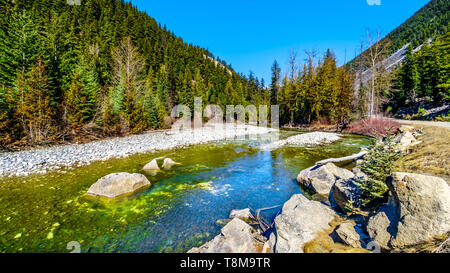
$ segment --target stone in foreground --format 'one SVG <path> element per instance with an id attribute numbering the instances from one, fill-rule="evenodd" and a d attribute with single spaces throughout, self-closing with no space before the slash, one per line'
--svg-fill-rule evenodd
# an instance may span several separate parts
<path id="1" fill-rule="evenodd" d="M 109 198 L 115 198 L 127 194 L 133 193 L 138 191 L 144 188 L 151 186 L 151 184 L 145 176 L 141 174 L 119 173 L 114 173 L 101 178 L 95 183 L 91 186 L 87 193 L 87 194 L 95 196 L 101 196 Z"/>
<path id="2" fill-rule="evenodd" d="M 361 248 L 361 240 L 360 236 L 356 231 L 353 224 L 349 222 L 345 222 L 347 223 L 343 223 L 336 229 L 336 233 L 339 239 L 345 244 L 355 248 Z"/>
<path id="3" fill-rule="evenodd" d="M 213 240 L 206 243 L 198 248 L 191 249 L 188 253 L 261 253 L 266 239 L 258 232 L 246 223 L 238 218 L 235 218 L 226 225 L 226 226 L 222 228 L 220 235 L 216 236 Z"/>
<path id="4" fill-rule="evenodd" d="M 298 183 L 303 185 L 319 194 L 328 196 L 332 187 L 338 179 L 342 179 L 347 180 L 354 177 L 354 175 L 351 171 L 338 167 L 332 163 L 329 163 L 325 165 L 317 165 L 310 168 L 304 170 L 298 175 L 297 180 Z"/>
<path id="5" fill-rule="evenodd" d="M 355 208 L 361 207 L 361 193 L 360 189 L 357 185 L 358 181 L 353 178 L 348 180 L 340 179 L 338 180 L 333 187 L 331 196 L 338 207 L 344 212 L 346 212 L 347 205 L 351 205 Z"/>
<path id="6" fill-rule="evenodd" d="M 275 253 L 303 253 L 303 248 L 305 244 L 315 239 L 319 232 L 323 231 L 332 227 L 328 224 L 334 220 L 337 215 L 333 210 L 319 202 L 310 200 L 300 194 L 292 196 L 290 200 L 283 205 L 282 213 L 275 218 L 275 226 L 277 238 L 275 248 Z"/>
<path id="7" fill-rule="evenodd" d="M 424 243 L 431 241 L 438 236 L 444 235 L 450 231 L 450 188 L 444 180 L 436 177 L 407 173 L 394 173 L 388 179 L 387 183 L 390 189 L 389 203 L 381 209 L 379 213 L 369 219 L 367 230 L 371 238 L 377 242 L 380 246 L 386 249 L 392 248 L 399 249 Z"/>

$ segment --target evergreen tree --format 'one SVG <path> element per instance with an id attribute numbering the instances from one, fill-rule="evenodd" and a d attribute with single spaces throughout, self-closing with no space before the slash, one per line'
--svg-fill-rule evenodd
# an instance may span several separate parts
<path id="1" fill-rule="evenodd" d="M 419 76 L 416 62 L 413 55 L 413 50 L 412 45 L 410 45 L 407 52 L 404 62 L 400 70 L 399 76 L 400 78 L 400 87 L 404 91 L 405 97 L 409 98 L 414 103 L 416 99 L 416 93 L 419 82 Z"/>
<path id="2" fill-rule="evenodd" d="M 277 105 L 278 103 L 278 98 L 280 89 L 279 85 L 280 77 L 281 70 L 276 60 L 275 60 L 272 66 L 272 82 L 270 87 L 271 97 L 271 101 L 270 101 L 272 105 Z"/>

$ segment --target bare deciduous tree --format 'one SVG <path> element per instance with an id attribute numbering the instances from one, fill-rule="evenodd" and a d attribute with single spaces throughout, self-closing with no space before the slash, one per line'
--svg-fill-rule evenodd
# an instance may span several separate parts
<path id="1" fill-rule="evenodd" d="M 378 92 L 376 84 L 377 77 L 380 70 L 377 66 L 383 65 L 382 63 L 389 51 L 390 43 L 388 40 L 382 40 L 382 32 L 378 30 L 373 35 L 369 29 L 366 30 L 367 40 L 368 52 L 366 56 L 368 63 L 370 67 L 370 82 L 369 105 L 369 118 L 372 118 L 375 113 L 375 109 L 376 99 Z"/>

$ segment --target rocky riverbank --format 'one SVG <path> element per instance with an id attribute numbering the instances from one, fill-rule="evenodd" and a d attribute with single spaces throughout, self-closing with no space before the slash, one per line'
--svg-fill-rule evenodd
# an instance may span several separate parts
<path id="1" fill-rule="evenodd" d="M 267 150 L 271 150 L 279 148 L 279 147 L 291 145 L 292 146 L 307 146 L 316 145 L 329 144 L 337 141 L 341 139 L 341 136 L 335 133 L 319 132 L 312 132 L 310 133 L 300 134 L 286 138 L 286 139 L 281 140 L 268 144 L 262 146 L 261 148 Z"/>
<path id="2" fill-rule="evenodd" d="M 274 220 L 272 230 L 263 234 L 261 230 L 242 221 L 233 220 L 222 229 L 222 233 L 213 240 L 198 248 L 193 249 L 189 252 L 203 252 L 250 253 L 254 252 L 271 253 L 336 252 L 379 252 L 442 251 L 448 249 L 450 229 L 450 187 L 446 181 L 437 177 L 411 173 L 394 172 L 385 180 L 389 190 L 389 202 L 365 210 L 361 203 L 362 193 L 358 184 L 368 180 L 368 176 L 357 167 L 352 172 L 338 167 L 331 163 L 324 165 L 316 165 L 301 172 L 298 177 L 298 183 L 321 196 L 321 201 L 314 201 L 302 195 L 295 195 L 283 205 L 282 209 Z M 407 153 L 421 142 L 415 138 L 421 134 L 413 128 L 403 126 L 400 130 L 400 134 L 394 138 L 395 150 Z M 232 213 L 229 218 L 258 218 L 247 213 L 243 215 Z M 440 247 L 435 247 L 445 240 Z"/>
<path id="3" fill-rule="evenodd" d="M 25 176 L 35 173 L 45 173 L 51 170 L 87 165 L 95 161 L 103 161 L 114 158 L 122 158 L 135 154 L 144 153 L 161 150 L 167 150 L 216 141 L 249 135 L 262 135 L 277 131 L 275 129 L 246 125 L 240 125 L 234 128 L 222 129 L 207 127 L 195 130 L 151 132 L 119 138 L 114 138 L 82 144 L 63 145 L 26 151 L 0 153 L 0 176 Z"/>

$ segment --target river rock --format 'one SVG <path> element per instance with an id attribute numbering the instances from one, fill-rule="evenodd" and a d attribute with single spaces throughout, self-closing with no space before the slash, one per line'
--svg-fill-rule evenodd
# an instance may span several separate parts
<path id="1" fill-rule="evenodd" d="M 439 236 L 444 235 L 450 231 L 450 187 L 443 179 L 435 177 L 408 173 L 394 173 L 386 180 L 390 190 L 389 203 L 385 206 L 374 216 L 369 219 L 367 230 L 371 238 L 385 249 L 392 248 L 400 249 L 406 247 L 428 242 Z"/>
<path id="2" fill-rule="evenodd" d="M 398 130 L 399 130 L 400 133 L 404 133 L 408 132 L 412 133 L 415 132 L 415 128 L 412 126 L 403 125 L 401 126 L 400 126 Z"/>
<path id="3" fill-rule="evenodd" d="M 275 218 L 275 227 L 277 236 L 276 240 L 275 251 L 277 253 L 303 253 L 303 246 L 307 243 L 315 238 L 319 232 L 330 228 L 329 224 L 337 215 L 333 210 L 319 202 L 310 200 L 300 194 L 298 194 L 291 197 L 292 198 L 283 205 L 282 213 Z"/>
<path id="4" fill-rule="evenodd" d="M 354 174 L 356 179 L 362 181 L 367 181 L 368 179 L 368 178 L 367 174 L 364 173 L 358 165 L 357 167 L 353 168 L 352 171 Z"/>
<path id="5" fill-rule="evenodd" d="M 153 159 L 153 160 L 144 166 L 143 170 L 148 171 L 160 170 L 160 168 L 159 167 L 156 159 Z"/>
<path id="6" fill-rule="evenodd" d="M 332 187 L 337 179 L 344 179 L 346 180 L 354 177 L 354 174 L 350 171 L 338 167 L 332 163 L 329 163 L 325 165 L 317 165 L 307 169 L 301 171 L 297 178 L 298 183 L 303 185 L 312 190 L 320 194 L 328 196 Z"/>
<path id="7" fill-rule="evenodd" d="M 262 253 L 274 253 L 274 248 L 276 244 L 276 236 L 274 232 L 272 232 L 269 237 L 269 238 L 265 243 L 263 247 L 263 249 Z"/>
<path id="8" fill-rule="evenodd" d="M 192 249 L 187 253 L 261 253 L 266 240 L 259 232 L 243 221 L 238 218 L 235 218 L 226 225 L 226 226 L 222 228 L 221 233 L 212 240 L 197 248 Z"/>
<path id="9" fill-rule="evenodd" d="M 337 180 L 332 189 L 332 194 L 329 196 L 333 198 L 335 203 L 341 210 L 345 212 L 348 204 L 352 203 L 353 207 L 357 208 L 361 207 L 361 189 L 357 186 L 358 180 L 352 178 L 347 180 L 341 179 Z"/>
<path id="10" fill-rule="evenodd" d="M 397 136 L 394 140 L 394 144 L 397 146 L 396 149 L 401 152 L 408 152 L 410 148 L 417 145 L 421 143 L 421 141 L 418 141 L 412 132 L 406 131 L 405 132 Z"/>
<path id="11" fill-rule="evenodd" d="M 357 231 L 356 232 L 354 223 L 346 222 L 339 225 L 335 232 L 339 239 L 341 241 L 345 244 L 351 246 L 355 248 L 361 248 L 361 238 Z"/>
<path id="12" fill-rule="evenodd" d="M 229 219 L 238 218 L 245 221 L 251 219 L 253 219 L 253 216 L 249 208 L 245 208 L 247 209 L 237 210 L 233 210 L 230 212 Z"/>
<path id="13" fill-rule="evenodd" d="M 86 194 L 97 196 L 102 196 L 110 198 L 114 198 L 123 195 L 135 192 L 144 188 L 151 186 L 151 184 L 145 176 L 141 174 L 119 173 L 113 173 L 101 178 L 94 184 L 90 188 Z"/>
<path id="14" fill-rule="evenodd" d="M 165 160 L 164 158 L 164 162 L 162 166 L 163 169 L 167 169 L 167 170 L 172 168 L 173 166 L 177 165 L 181 165 L 181 163 L 176 162 L 169 158 L 166 158 Z"/>

